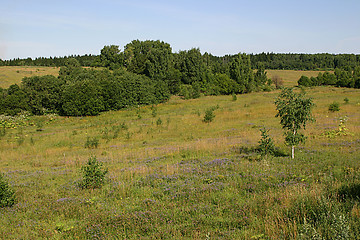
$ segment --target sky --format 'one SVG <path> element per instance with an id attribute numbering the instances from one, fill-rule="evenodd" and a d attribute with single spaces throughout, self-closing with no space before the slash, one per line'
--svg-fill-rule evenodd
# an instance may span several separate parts
<path id="1" fill-rule="evenodd" d="M 0 59 L 27 58 L 92 54 L 100 54 L 101 49 L 107 45 L 118 45 L 121 50 L 133 40 L 160 40 L 170 44 L 174 52 L 199 47 L 202 53 L 207 52 L 217 56 L 223 56 L 227 54 L 272 52 L 277 53 L 349 53 L 360 54 L 360 0 L 194 0 L 85 0 L 0 0 Z"/>

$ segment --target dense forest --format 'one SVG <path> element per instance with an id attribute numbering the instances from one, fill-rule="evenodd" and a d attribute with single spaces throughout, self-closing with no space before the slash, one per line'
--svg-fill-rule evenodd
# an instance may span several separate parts
<path id="1" fill-rule="evenodd" d="M 194 48 L 189 50 L 173 53 L 169 44 L 159 41 L 143 41 L 135 40 L 125 46 L 124 51 L 120 51 L 119 47 L 114 45 L 104 47 L 96 61 L 101 68 L 83 68 L 77 57 L 64 59 L 58 77 L 50 76 L 37 76 L 24 78 L 20 85 L 15 84 L 6 89 L 0 89 L 0 114 L 12 115 L 25 111 L 38 115 L 49 113 L 55 113 L 67 116 L 75 116 L 96 115 L 103 111 L 116 110 L 132 106 L 155 104 L 167 101 L 172 94 L 177 94 L 186 99 L 199 97 L 201 95 L 238 94 L 256 91 L 271 91 L 271 82 L 267 77 L 263 66 L 255 71 L 251 67 L 250 55 L 240 54 L 227 58 L 219 58 L 206 54 L 202 55 L 199 49 Z"/>

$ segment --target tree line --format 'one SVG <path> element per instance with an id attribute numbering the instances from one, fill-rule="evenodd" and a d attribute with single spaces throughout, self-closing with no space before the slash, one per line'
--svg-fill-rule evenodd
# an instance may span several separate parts
<path id="1" fill-rule="evenodd" d="M 355 88 L 360 88 L 360 66 L 357 66 L 352 69 L 350 66 L 345 69 L 336 68 L 334 72 L 332 73 L 329 72 L 319 73 L 317 77 L 313 77 L 301 76 L 299 80 L 298 81 L 298 85 L 307 87 L 316 86 L 327 85 L 340 87 Z"/>
<path id="2" fill-rule="evenodd" d="M 257 54 L 249 54 L 252 68 L 257 69 L 263 67 L 266 69 L 289 70 L 333 70 L 337 68 L 343 69 L 349 67 L 353 68 L 360 65 L 360 54 L 332 54 L 326 53 L 312 54 L 290 53 L 263 53 L 265 52 Z M 88 67 L 100 67 L 105 63 L 99 59 L 105 56 L 99 55 L 86 54 L 84 55 L 75 55 L 60 57 L 48 57 L 50 58 L 41 57 L 33 59 L 29 58 L 22 59 L 18 58 L 9 60 L 0 60 L 0 66 L 48 66 L 59 67 L 64 66 L 67 60 L 71 58 L 75 58 L 79 62 L 81 66 Z M 237 55 L 227 55 L 219 57 L 206 53 L 202 57 L 205 62 L 215 64 L 218 71 L 225 66 L 220 66 L 229 63 L 229 61 Z M 106 46 L 111 48 L 104 49 L 103 55 L 108 51 L 117 51 L 122 56 L 118 59 L 108 59 L 107 65 L 111 62 L 115 64 L 121 64 L 121 60 L 124 60 L 128 55 L 118 49 L 118 46 L 114 46 L 115 48 L 111 49 L 112 46 Z M 136 40 L 129 44 L 134 45 L 142 41 Z M 128 53 L 132 51 L 126 47 Z M 177 55 L 177 53 L 173 53 L 172 55 Z"/>
<path id="3" fill-rule="evenodd" d="M 171 95 L 177 94 L 186 99 L 199 97 L 201 95 L 238 94 L 271 89 L 271 81 L 267 78 L 265 69 L 261 68 L 255 71 L 251 68 L 250 56 L 245 54 L 239 54 L 225 59 L 216 57 L 209 54 L 202 54 L 198 48 L 173 53 L 169 44 L 161 41 L 143 41 L 135 40 L 125 46 L 124 50 L 120 51 L 119 47 L 115 45 L 105 46 L 98 58 L 98 65 L 103 68 L 83 68 L 77 58 L 68 58 L 60 69 L 59 76 L 25 77 L 19 85 L 15 84 L 6 89 L 0 89 L 0 114 L 14 115 L 22 111 L 28 111 L 33 114 L 40 115 L 50 112 L 68 116 L 96 115 L 103 111 L 116 110 L 132 106 L 162 103 L 168 100 Z"/>
<path id="4" fill-rule="evenodd" d="M 252 54 L 250 55 L 252 66 L 255 68 L 262 66 L 267 69 L 288 70 L 328 70 L 326 71 L 334 70 L 337 68 L 342 69 L 349 68 L 347 67 L 354 68 L 360 65 L 360 55 L 350 54 L 331 54 L 327 53 L 313 54 L 282 53 L 262 53 L 260 54 Z"/>

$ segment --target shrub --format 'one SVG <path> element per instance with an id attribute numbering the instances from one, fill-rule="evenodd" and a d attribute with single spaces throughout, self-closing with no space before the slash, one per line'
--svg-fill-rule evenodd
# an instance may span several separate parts
<path id="1" fill-rule="evenodd" d="M 96 137 L 92 137 L 94 138 L 87 137 L 86 143 L 85 144 L 85 148 L 97 148 L 99 144 L 99 139 Z"/>
<path id="2" fill-rule="evenodd" d="M 298 81 L 298 85 L 301 86 L 309 87 L 314 85 L 313 80 L 315 79 L 311 78 L 311 80 L 309 77 L 302 75 L 300 79 Z"/>
<path id="3" fill-rule="evenodd" d="M 203 122 L 208 123 L 212 122 L 215 117 L 214 110 L 216 110 L 212 107 L 210 108 L 208 108 L 205 112 L 205 113 L 204 117 Z"/>
<path id="4" fill-rule="evenodd" d="M 0 174 L 0 208 L 5 207 L 10 207 L 14 205 L 15 201 L 15 194 L 13 190 L 10 187 L 8 183 L 1 173 Z"/>
<path id="5" fill-rule="evenodd" d="M 270 154 L 274 154 L 275 150 L 275 145 L 274 147 L 273 139 L 268 135 L 269 130 L 265 128 L 261 128 L 263 129 L 260 129 L 262 138 L 259 140 L 259 144 L 258 148 L 261 156 L 269 155 Z"/>
<path id="6" fill-rule="evenodd" d="M 237 100 L 237 95 L 234 93 L 232 93 L 232 100 L 235 101 Z"/>
<path id="7" fill-rule="evenodd" d="M 340 111 L 339 103 L 335 102 L 334 101 L 331 105 L 330 103 L 328 110 L 332 112 L 339 111 Z"/>
<path id="8" fill-rule="evenodd" d="M 349 102 L 349 100 L 346 96 L 344 99 L 345 104 L 348 104 Z"/>
<path id="9" fill-rule="evenodd" d="M 93 156 L 88 159 L 87 165 L 83 166 L 82 165 L 81 171 L 83 175 L 83 178 L 80 184 L 80 187 L 83 188 L 92 189 L 97 188 L 101 188 L 105 182 L 106 178 L 106 174 L 108 173 L 108 169 L 103 169 L 102 167 L 102 163 L 98 161 L 97 160 L 95 156 Z"/>

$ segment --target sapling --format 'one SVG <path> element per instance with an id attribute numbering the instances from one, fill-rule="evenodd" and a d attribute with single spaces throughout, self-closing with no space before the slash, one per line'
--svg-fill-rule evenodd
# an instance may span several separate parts
<path id="1" fill-rule="evenodd" d="M 263 129 L 260 129 L 262 138 L 259 140 L 259 144 L 258 148 L 261 156 L 263 157 L 270 154 L 274 154 L 275 150 L 275 148 L 273 140 L 268 134 L 269 130 L 265 128 L 261 128 Z"/>
<path id="2" fill-rule="evenodd" d="M 277 111 L 276 117 L 280 117 L 280 122 L 284 130 L 285 128 L 285 140 L 286 144 L 290 145 L 292 150 L 292 157 L 294 160 L 295 150 L 295 146 L 299 144 L 304 142 L 306 140 L 306 136 L 298 131 L 306 128 L 306 124 L 310 121 L 314 121 L 311 112 L 314 105 L 312 98 L 305 98 L 305 92 L 298 93 L 294 93 L 291 88 L 284 88 L 276 100 L 275 103 Z"/>

